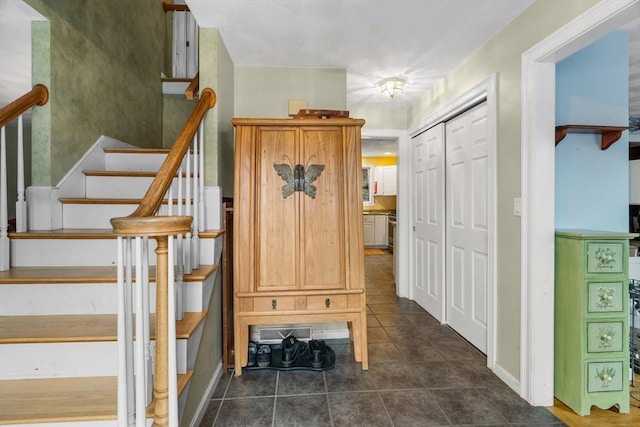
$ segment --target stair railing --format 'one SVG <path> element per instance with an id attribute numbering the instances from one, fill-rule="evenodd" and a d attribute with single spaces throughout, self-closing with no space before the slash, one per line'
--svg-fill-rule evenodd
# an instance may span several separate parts
<path id="1" fill-rule="evenodd" d="M 203 120 L 208 110 L 216 104 L 216 94 L 211 88 L 205 88 L 185 125 L 136 210 L 129 217 L 112 218 L 111 223 L 117 238 L 118 326 L 118 426 L 146 426 L 146 408 L 151 402 L 151 387 L 154 402 L 154 426 L 179 426 L 175 326 L 180 296 L 176 290 L 183 274 L 199 266 L 198 235 L 204 228 Z M 147 246 L 149 238 L 156 241 L 155 368 L 151 366 L 149 335 L 149 251 Z M 178 198 L 174 203 L 172 184 L 176 179 Z M 135 301 L 135 335 L 133 317 L 133 301 Z M 186 203 L 182 203 L 183 186 L 186 193 Z M 163 211 L 161 207 L 165 199 L 168 207 Z M 173 204 L 177 205 L 177 214 L 173 215 Z M 133 293 L 134 273 L 136 286 L 134 299 Z M 183 167 L 187 169 L 183 183 Z"/>
<path id="2" fill-rule="evenodd" d="M 49 92 L 46 86 L 41 84 L 36 84 L 30 91 L 6 106 L 0 109 L 0 206 L 0 271 L 7 271 L 10 266 L 10 244 L 8 234 L 8 213 L 7 186 L 8 180 L 6 138 L 5 126 L 18 118 L 17 139 L 17 169 L 16 184 L 17 190 L 16 213 L 16 231 L 22 232 L 27 230 L 27 208 L 25 196 L 25 180 L 23 126 L 23 114 L 35 106 L 43 106 L 48 102 Z"/>

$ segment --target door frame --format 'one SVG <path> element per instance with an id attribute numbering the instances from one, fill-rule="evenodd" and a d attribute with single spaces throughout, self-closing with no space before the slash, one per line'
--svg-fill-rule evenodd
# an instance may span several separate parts
<path id="1" fill-rule="evenodd" d="M 408 264 L 407 260 L 408 256 L 408 247 L 409 225 L 408 206 L 410 194 L 402 189 L 407 188 L 407 182 L 408 176 L 403 175 L 402 171 L 406 171 L 410 164 L 410 148 L 407 153 L 408 139 L 407 132 L 403 130 L 379 129 L 370 129 L 362 128 L 361 137 L 375 139 L 380 138 L 397 140 L 397 184 L 396 207 L 398 222 L 396 229 L 397 235 L 396 245 L 393 250 L 396 255 L 396 292 L 399 297 L 409 298 L 409 290 L 407 274 Z"/>
<path id="2" fill-rule="evenodd" d="M 603 0 L 522 54 L 521 61 L 521 193 L 523 205 L 521 227 L 521 330 L 520 393 L 530 404 L 540 406 L 553 406 L 554 360 L 554 318 L 547 313 L 554 307 L 554 214 L 555 186 L 554 168 L 549 166 L 555 164 L 555 64 L 587 46 L 602 36 L 628 22 L 640 13 L 640 0 L 623 0 L 611 1 Z"/>
<path id="3" fill-rule="evenodd" d="M 444 122 L 462 113 L 471 107 L 483 101 L 487 101 L 487 136 L 489 141 L 488 154 L 488 222 L 489 226 L 488 235 L 488 264 L 487 315 L 487 366 L 493 371 L 504 381 L 511 385 L 512 382 L 508 375 L 501 375 L 502 370 L 496 370 L 496 314 L 497 280 L 496 276 L 497 266 L 497 227 L 496 221 L 497 181 L 496 155 L 497 127 L 497 72 L 490 75 L 484 80 L 440 109 L 429 115 L 408 130 L 408 137 L 411 138 L 441 122 Z M 409 226 L 406 231 L 408 261 L 408 280 L 406 287 L 411 288 L 409 284 L 413 283 L 413 270 L 414 254 L 409 244 Z M 411 180 L 411 157 L 405 157 L 404 161 L 407 165 L 405 180 L 406 188 L 411 189 L 407 192 L 412 195 Z M 407 205 L 408 215 L 404 222 L 408 225 L 412 224 L 411 210 Z M 444 298 L 445 285 L 443 281 L 441 292 Z M 407 140 L 408 151 L 405 155 L 410 155 L 410 144 Z M 446 324 L 446 312 L 442 317 Z M 411 298 L 413 289 L 409 289 Z"/>

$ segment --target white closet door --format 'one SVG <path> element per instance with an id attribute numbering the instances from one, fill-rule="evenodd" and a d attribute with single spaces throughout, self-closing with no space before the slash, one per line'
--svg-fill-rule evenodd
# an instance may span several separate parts
<path id="1" fill-rule="evenodd" d="M 482 103 L 468 111 L 446 123 L 446 229 L 446 311 L 447 323 L 470 342 L 486 354 L 487 349 L 488 293 L 488 274 L 489 270 L 488 255 L 488 136 L 486 103 Z"/>
<path id="2" fill-rule="evenodd" d="M 413 266 L 413 299 L 421 306 L 440 321 L 444 320 L 444 183 L 445 168 L 443 143 L 444 139 L 444 124 L 439 124 L 417 136 L 412 141 L 413 177 L 413 210 L 412 214 L 413 224 L 412 240 Z"/>

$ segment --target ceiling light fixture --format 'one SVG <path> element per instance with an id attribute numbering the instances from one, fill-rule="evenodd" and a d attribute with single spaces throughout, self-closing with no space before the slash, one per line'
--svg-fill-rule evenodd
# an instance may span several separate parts
<path id="1" fill-rule="evenodd" d="M 403 93 L 403 88 L 406 84 L 406 80 L 402 78 L 397 77 L 388 78 L 383 80 L 378 83 L 381 88 L 381 93 L 385 94 L 393 98 L 399 94 Z"/>

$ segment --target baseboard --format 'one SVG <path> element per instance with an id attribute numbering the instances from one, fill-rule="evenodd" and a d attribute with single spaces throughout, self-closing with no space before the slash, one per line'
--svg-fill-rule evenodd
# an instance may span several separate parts
<path id="1" fill-rule="evenodd" d="M 194 417 L 189 425 L 191 427 L 195 427 L 199 425 L 203 418 L 205 414 L 209 404 L 209 402 L 222 376 L 223 367 L 222 360 L 219 363 L 202 399 L 199 404 L 194 415 Z"/>
<path id="2" fill-rule="evenodd" d="M 520 381 L 499 365 L 495 364 L 494 374 L 514 391 L 519 395 L 521 395 L 521 386 Z"/>

